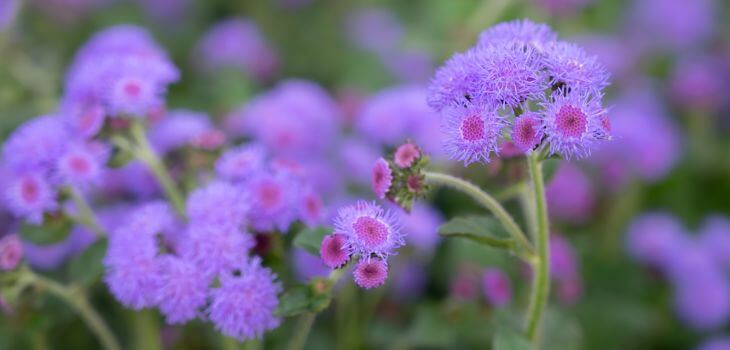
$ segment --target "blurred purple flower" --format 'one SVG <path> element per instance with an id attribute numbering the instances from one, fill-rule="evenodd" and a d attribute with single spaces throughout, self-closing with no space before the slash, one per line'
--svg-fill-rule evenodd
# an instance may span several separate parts
<path id="1" fill-rule="evenodd" d="M 186 205 L 187 213 L 192 226 L 211 226 L 218 230 L 237 229 L 243 226 L 246 218 L 250 211 L 251 207 L 249 198 L 243 189 L 237 186 L 221 181 L 209 184 L 196 190 L 189 195 Z"/>
<path id="2" fill-rule="evenodd" d="M 3 162 L 11 171 L 38 171 L 47 174 L 55 167 L 57 161 L 65 151 L 72 138 L 65 124 L 57 116 L 41 116 L 28 121 L 17 127 L 4 143 L 3 148 Z"/>
<path id="3" fill-rule="evenodd" d="M 510 280 L 502 271 L 496 268 L 490 268 L 484 271 L 482 279 L 482 284 L 485 297 L 490 304 L 496 307 L 500 307 L 504 306 L 510 302 L 512 296 Z"/>
<path id="4" fill-rule="evenodd" d="M 195 264 L 200 271 L 201 275 L 207 277 L 212 277 L 231 272 L 243 262 L 255 244 L 253 236 L 230 227 L 222 228 L 209 226 L 192 226 L 188 228 L 187 235 L 180 245 L 180 256 L 187 261 Z"/>
<path id="5" fill-rule="evenodd" d="M 403 82 L 410 83 L 420 83 L 427 82 L 433 71 L 433 59 L 430 53 L 424 50 L 412 49 L 399 52 L 391 52 L 386 54 L 382 54 L 381 58 L 391 74 Z"/>
<path id="6" fill-rule="evenodd" d="M 17 15 L 20 3 L 20 0 L 7 0 L 0 2 L 0 32 L 7 30 L 14 21 Z"/>
<path id="7" fill-rule="evenodd" d="M 629 226 L 627 233 L 627 248 L 630 255 L 639 262 L 663 269 L 667 268 L 673 258 L 677 256 L 687 241 L 683 228 L 676 218 L 668 214 L 660 212 L 654 212 L 652 213 L 646 213 L 634 219 Z"/>
<path id="8" fill-rule="evenodd" d="M 705 341 L 698 347 L 694 350 L 730 350 L 730 337 L 726 336 L 718 336 Z"/>
<path id="9" fill-rule="evenodd" d="M 543 8 L 549 11 L 554 15 L 567 16 L 572 15 L 588 4 L 591 0 L 536 0 L 537 4 Z"/>
<path id="10" fill-rule="evenodd" d="M 404 30 L 397 17 L 391 12 L 385 9 L 370 8 L 372 9 L 361 9 L 353 12 L 347 17 L 346 24 L 346 32 L 348 39 L 361 49 L 376 53 L 386 53 L 392 51 L 399 45 L 403 38 L 403 34 Z"/>
<path id="11" fill-rule="evenodd" d="M 730 219 L 726 216 L 714 215 L 706 218 L 700 231 L 699 239 L 701 243 L 710 253 L 717 262 L 722 266 L 726 268 L 730 268 Z"/>
<path id="12" fill-rule="evenodd" d="M 299 248 L 293 248 L 291 252 L 293 258 L 291 264 L 299 281 L 305 283 L 315 277 L 326 277 L 330 270 L 323 263 L 321 258 L 311 254 L 306 250 Z"/>
<path id="13" fill-rule="evenodd" d="M 163 155 L 183 147 L 191 144 L 191 142 L 205 133 L 212 130 L 213 126 L 208 116 L 203 113 L 186 110 L 174 110 L 168 112 L 166 116 L 160 121 L 154 124 L 148 132 L 148 137 L 152 145 L 157 153 Z"/>
<path id="14" fill-rule="evenodd" d="M 58 208 L 57 196 L 56 189 L 42 177 L 34 173 L 28 173 L 17 176 L 9 183 L 5 189 L 5 198 L 7 207 L 11 213 L 18 217 L 22 217 L 29 222 L 37 225 L 43 223 L 43 217 L 44 213 L 54 211 Z"/>
<path id="15" fill-rule="evenodd" d="M 392 184 L 393 176 L 392 171 L 388 162 L 383 158 L 379 158 L 375 163 L 372 170 L 372 188 L 378 198 L 384 199 Z"/>
<path id="16" fill-rule="evenodd" d="M 173 256 L 168 255 L 159 258 L 160 270 L 160 288 L 155 291 L 154 299 L 160 310 L 165 316 L 168 324 L 181 324 L 196 318 L 199 314 L 199 310 L 206 304 L 208 287 L 210 280 L 201 274 L 197 267 L 190 262 Z"/>
<path id="17" fill-rule="evenodd" d="M 283 171 L 274 172 L 268 171 L 261 171 L 254 175 L 245 184 L 246 191 L 253 210 L 249 211 L 249 219 L 254 230 L 264 232 L 275 230 L 286 232 L 291 224 L 298 217 L 298 209 L 296 205 L 301 197 L 302 193 L 299 184 L 294 177 Z"/>
<path id="18" fill-rule="evenodd" d="M 413 85 L 397 86 L 382 90 L 370 98 L 363 107 L 361 113 L 357 119 L 357 130 L 368 139 L 379 144 L 389 146 L 395 146 L 400 144 L 408 138 L 412 138 L 418 144 L 430 142 L 424 137 L 427 133 L 426 128 L 430 126 L 429 121 L 438 120 L 438 116 L 429 109 L 425 102 L 426 92 L 422 87 Z"/>
<path id="19" fill-rule="evenodd" d="M 550 239 L 550 271 L 551 275 L 557 283 L 569 281 L 576 281 L 580 278 L 579 271 L 579 262 L 573 247 L 567 239 L 560 235 L 556 234 L 551 234 Z"/>
<path id="20" fill-rule="evenodd" d="M 563 220 L 571 223 L 578 224 L 586 222 L 592 215 L 596 200 L 592 186 L 589 179 L 579 167 L 571 163 L 563 162 L 559 167 L 546 189 L 546 194 L 550 216 L 556 219 Z"/>
<path id="21" fill-rule="evenodd" d="M 218 160 L 215 165 L 215 169 L 218 176 L 229 181 L 244 181 L 263 169 L 265 164 L 266 153 L 263 147 L 257 144 L 244 144 L 239 146 L 231 148 L 225 151 Z"/>
<path id="22" fill-rule="evenodd" d="M 705 111 L 715 111 L 727 105 L 724 92 L 730 88 L 730 71 L 727 70 L 726 62 L 727 58 L 708 56 L 690 56 L 681 58 L 675 68 L 670 81 L 670 85 L 671 93 L 677 103 L 691 109 L 696 108 Z"/>
<path id="23" fill-rule="evenodd" d="M 665 0 L 634 0 L 633 7 L 629 13 L 629 26 L 631 30 L 632 40 L 639 41 L 644 45 L 651 47 L 670 48 L 679 51 L 701 46 L 710 38 L 716 26 L 715 17 L 716 13 L 714 0 L 673 0 L 670 6 Z"/>
<path id="24" fill-rule="evenodd" d="M 433 252 L 440 240 L 438 233 L 438 229 L 444 220 L 442 215 L 434 208 L 423 203 L 415 202 L 410 213 L 394 208 L 394 210 L 399 210 L 401 214 L 399 220 L 402 225 L 402 231 L 408 244 L 421 251 L 427 253 Z"/>
<path id="25" fill-rule="evenodd" d="M 206 32 L 197 47 L 196 54 L 201 60 L 204 66 L 209 69 L 224 68 L 233 68 L 242 70 L 257 80 L 268 80 L 279 70 L 279 60 L 274 50 L 262 35 L 255 23 L 245 18 L 229 18 L 217 23 Z"/>
<path id="26" fill-rule="evenodd" d="M 23 257 L 23 248 L 22 243 L 17 234 L 8 234 L 0 238 L 0 270 L 5 271 L 13 270 L 19 264 Z"/>

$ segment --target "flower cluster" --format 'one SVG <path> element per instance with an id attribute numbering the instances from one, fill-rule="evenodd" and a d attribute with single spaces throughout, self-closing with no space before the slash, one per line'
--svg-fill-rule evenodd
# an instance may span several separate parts
<path id="1" fill-rule="evenodd" d="M 653 212 L 637 217 L 630 225 L 628 233 L 628 249 L 631 256 L 639 262 L 659 270 L 666 279 L 670 281 L 675 290 L 674 299 L 676 311 L 684 322 L 695 329 L 704 330 L 716 329 L 726 325 L 730 317 L 730 282 L 727 277 L 727 272 L 730 267 L 730 219 L 723 216 L 711 216 L 706 219 L 698 235 L 694 237 L 688 234 L 677 219 L 667 213 Z"/>
<path id="2" fill-rule="evenodd" d="M 324 237 L 321 246 L 320 254 L 324 263 L 331 268 L 341 268 L 354 256 L 360 258 L 353 271 L 354 282 L 361 287 L 368 289 L 381 286 L 388 277 L 388 257 L 395 254 L 397 249 L 405 244 L 400 225 L 394 214 L 373 203 L 358 201 L 353 205 L 347 206 L 340 209 L 335 220 L 335 228 L 333 234 Z"/>
<path id="3" fill-rule="evenodd" d="M 577 45 L 557 40 L 557 35 L 546 25 L 522 20 L 498 24 L 482 33 L 476 46 L 463 53 L 457 53 L 438 70 L 429 87 L 428 104 L 441 113 L 445 148 L 451 158 L 469 164 L 475 162 L 489 162 L 491 154 L 499 154 L 501 142 L 512 141 L 525 154 L 544 146 L 552 154 L 558 154 L 568 159 L 586 157 L 598 142 L 610 139 L 610 123 L 601 102 L 603 91 L 608 85 L 608 73 L 595 57 L 588 54 Z"/>
<path id="4" fill-rule="evenodd" d="M 376 160 L 372 170 L 371 185 L 373 190 L 378 198 L 382 199 L 386 198 L 407 211 L 410 212 L 415 199 L 424 195 L 427 191 L 427 187 L 422 171 L 424 167 L 428 164 L 428 158 L 424 156 L 423 151 L 412 142 L 408 141 L 397 148 L 392 157 L 392 160 L 387 160 L 382 157 Z"/>

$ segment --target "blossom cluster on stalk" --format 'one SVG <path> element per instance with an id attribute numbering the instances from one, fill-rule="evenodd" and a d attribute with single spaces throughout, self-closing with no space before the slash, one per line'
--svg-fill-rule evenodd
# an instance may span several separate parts
<path id="1" fill-rule="evenodd" d="M 488 163 L 493 155 L 499 155 L 503 144 L 511 141 L 525 154 L 542 148 L 568 159 L 585 158 L 601 142 L 611 139 L 611 128 L 607 110 L 602 104 L 603 90 L 609 85 L 609 75 L 597 59 L 575 44 L 558 40 L 557 35 L 546 25 L 523 20 L 497 24 L 482 33 L 476 46 L 453 56 L 438 70 L 429 87 L 428 101 L 430 106 L 441 113 L 445 148 L 451 158 L 467 165 L 474 162 Z"/>

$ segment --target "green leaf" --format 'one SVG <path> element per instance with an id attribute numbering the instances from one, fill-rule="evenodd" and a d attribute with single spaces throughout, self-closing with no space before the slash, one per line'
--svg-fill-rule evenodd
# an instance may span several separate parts
<path id="1" fill-rule="evenodd" d="M 83 252 L 72 259 L 68 265 L 68 277 L 74 282 L 86 286 L 93 284 L 104 272 L 104 268 L 102 262 L 107 250 L 107 240 L 99 240 L 90 246 Z"/>
<path id="2" fill-rule="evenodd" d="M 511 328 L 503 328 L 499 329 L 494 339 L 493 350 L 531 350 L 533 349 L 532 345 L 529 340 L 520 333 L 515 330 Z"/>
<path id="3" fill-rule="evenodd" d="M 491 217 L 485 216 L 469 216 L 467 217 L 458 217 L 451 220 L 442 225 L 438 230 L 439 234 L 445 237 L 460 237 L 468 239 L 481 244 L 499 248 L 511 248 L 514 242 L 509 235 L 497 221 Z"/>
<path id="4" fill-rule="evenodd" d="M 556 173 L 558 169 L 562 159 L 556 158 L 549 158 L 542 161 L 543 173 L 544 181 L 546 184 L 550 182 Z"/>
<path id="5" fill-rule="evenodd" d="M 332 299 L 331 288 L 331 282 L 324 279 L 316 279 L 307 285 L 298 285 L 288 290 L 283 294 L 275 311 L 275 315 L 282 317 L 290 317 L 309 312 L 320 312 L 328 307 Z M 323 288 L 322 283 L 329 283 Z"/>
<path id="6" fill-rule="evenodd" d="M 62 215 L 51 216 L 47 215 L 42 225 L 35 225 L 27 223 L 22 224 L 19 230 L 21 237 L 26 240 L 39 245 L 47 245 L 57 243 L 68 237 L 74 223 L 68 218 Z"/>
<path id="7" fill-rule="evenodd" d="M 299 232 L 294 239 L 293 244 L 298 247 L 302 248 L 306 250 L 310 253 L 316 256 L 319 256 L 321 243 L 325 235 L 332 233 L 332 228 L 322 227 L 311 229 L 307 228 Z"/>

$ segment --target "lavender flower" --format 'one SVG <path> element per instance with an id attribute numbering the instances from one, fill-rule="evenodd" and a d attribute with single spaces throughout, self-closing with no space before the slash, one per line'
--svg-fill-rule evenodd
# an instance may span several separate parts
<path id="1" fill-rule="evenodd" d="M 463 53 L 457 53 L 444 63 L 436 72 L 428 88 L 428 95 L 427 100 L 430 107 L 437 111 L 441 111 L 449 106 L 467 103 L 480 94 L 477 84 L 477 78 L 473 63 L 474 49 Z"/>
<path id="2" fill-rule="evenodd" d="M 325 265 L 330 268 L 338 268 L 344 265 L 349 259 L 350 255 L 345 246 L 346 244 L 346 235 L 335 233 L 330 235 L 325 236 L 322 242 L 320 250 L 320 256 Z"/>
<path id="3" fill-rule="evenodd" d="M 673 257 L 678 255 L 686 241 L 684 235 L 684 231 L 680 223 L 673 217 L 665 213 L 657 212 L 653 213 L 646 213 L 634 219 L 630 225 L 627 234 L 629 255 L 640 262 L 662 268 L 666 268 Z"/>
<path id="4" fill-rule="evenodd" d="M 576 224 L 584 223 L 592 215 L 596 200 L 592 186 L 588 178 L 580 168 L 570 163 L 562 163 L 559 167 L 553 178 L 547 186 L 546 191 L 549 213 L 551 217 Z"/>
<path id="5" fill-rule="evenodd" d="M 365 259 L 360 260 L 353 271 L 354 280 L 357 285 L 365 289 L 369 289 L 376 288 L 384 284 L 388 275 L 388 266 L 385 261 L 377 258 Z"/>
<path id="6" fill-rule="evenodd" d="M 419 145 L 422 139 L 426 142 L 425 137 L 430 120 L 435 120 L 436 116 L 424 102 L 426 98 L 426 92 L 421 86 L 406 85 L 385 89 L 372 96 L 366 103 L 357 119 L 357 131 L 364 135 L 370 140 L 381 145 L 394 146 L 399 145 L 408 138 L 413 138 Z"/>
<path id="7" fill-rule="evenodd" d="M 322 223 L 326 213 L 322 197 L 318 193 L 311 189 L 309 189 L 304 191 L 300 199 L 298 207 L 298 217 L 304 224 L 310 227 L 314 227 Z"/>
<path id="8" fill-rule="evenodd" d="M 718 337 L 712 338 L 704 342 L 698 347 L 694 350 L 730 350 L 730 337 L 726 336 L 720 336 Z"/>
<path id="9" fill-rule="evenodd" d="M 96 184 L 103 173 L 103 165 L 106 163 L 109 153 L 106 147 L 102 146 L 93 153 L 95 145 L 73 146 L 58 160 L 57 168 L 66 183 L 84 187 L 91 184 Z"/>
<path id="10" fill-rule="evenodd" d="M 266 153 L 262 146 L 255 144 L 248 144 L 229 149 L 223 153 L 216 163 L 215 168 L 217 175 L 222 178 L 229 181 L 242 181 L 247 179 L 264 168 Z"/>
<path id="11" fill-rule="evenodd" d="M 9 271 L 15 269 L 18 265 L 23 257 L 23 249 L 21 239 L 15 234 L 8 234 L 1 238 L 0 239 L 0 270 L 5 271 Z"/>
<path id="12" fill-rule="evenodd" d="M 186 110 L 175 110 L 167 113 L 164 119 L 154 125 L 149 131 L 148 136 L 150 142 L 157 153 L 163 155 L 175 150 L 191 144 L 197 138 L 214 129 L 207 114 Z"/>
<path id="13" fill-rule="evenodd" d="M 490 268 L 484 272 L 482 281 L 483 285 L 483 289 L 485 297 L 490 304 L 496 307 L 501 307 L 509 303 L 511 299 L 511 287 L 509 278 L 500 270 L 496 268 Z"/>
<path id="14" fill-rule="evenodd" d="M 253 236 L 230 227 L 221 227 L 207 225 L 203 226 L 192 226 L 188 228 L 187 235 L 180 245 L 180 254 L 183 259 L 192 263 L 197 267 L 201 275 L 207 278 L 230 272 L 241 264 L 245 260 L 248 253 L 253 247 L 255 242 Z"/>
<path id="15" fill-rule="evenodd" d="M 397 148 L 394 154 L 394 161 L 397 166 L 401 168 L 407 168 L 413 165 L 415 161 L 421 157 L 418 147 L 411 143 L 407 142 Z"/>
<path id="16" fill-rule="evenodd" d="M 443 216 L 435 208 L 419 202 L 415 202 L 409 214 L 401 210 L 401 215 L 399 220 L 402 224 L 402 231 L 408 244 L 418 250 L 424 253 L 431 253 L 440 241 L 440 237 L 438 234 L 438 228 L 444 221 Z"/>
<path id="17" fill-rule="evenodd" d="M 587 54 L 581 47 L 574 44 L 560 41 L 552 43 L 548 45 L 543 59 L 543 63 L 547 70 L 547 74 L 551 80 L 551 84 L 554 88 L 561 87 L 568 91 L 578 90 L 579 91 L 588 91 L 594 94 L 600 94 L 601 91 L 608 86 L 609 75 L 604 66 L 598 62 L 598 57 Z"/>
<path id="18" fill-rule="evenodd" d="M 400 230 L 400 226 L 392 212 L 386 211 L 374 203 L 369 203 L 365 201 L 359 201 L 353 205 L 341 208 L 335 221 L 335 232 L 344 234 L 346 238 L 345 249 L 351 254 L 358 254 L 366 260 L 374 255 L 384 260 L 390 255 L 395 254 L 395 250 L 404 244 L 403 236 Z"/>
<path id="19" fill-rule="evenodd" d="M 375 53 L 385 53 L 390 52 L 395 49 L 403 37 L 403 28 L 399 21 L 393 13 L 383 9 L 372 8 L 357 10 L 349 15 L 346 22 L 346 33 L 348 37 L 354 44 L 363 49 Z"/>
<path id="20" fill-rule="evenodd" d="M 55 211 L 58 207 L 57 196 L 55 188 L 44 178 L 33 172 L 19 175 L 10 182 L 5 190 L 6 205 L 10 212 L 17 216 L 25 219 L 29 222 L 35 224 L 42 224 L 44 213 Z"/>
<path id="21" fill-rule="evenodd" d="M 384 158 L 379 158 L 375 163 L 373 167 L 372 174 L 372 187 L 377 197 L 382 199 L 385 198 L 386 194 L 390 189 L 391 185 L 392 185 L 393 175 L 388 162 Z"/>
<path id="22" fill-rule="evenodd" d="M 249 212 L 249 217 L 252 227 L 258 231 L 269 231 L 278 229 L 283 232 L 287 231 L 290 225 L 297 217 L 297 207 L 291 204 L 298 203 L 301 193 L 298 189 L 298 185 L 291 175 L 283 171 L 275 172 L 261 171 L 246 182 L 246 191 L 251 202 L 251 206 L 256 209 Z"/>
<path id="23" fill-rule="evenodd" d="M 488 107 L 472 106 L 464 107 L 454 106 L 445 110 L 445 119 L 442 127 L 445 135 L 444 145 L 451 159 L 461 161 L 466 165 L 475 162 L 489 162 L 491 152 L 498 153 L 498 139 L 504 124 L 503 117 L 499 116 L 496 109 Z"/>
<path id="24" fill-rule="evenodd" d="M 206 32 L 197 47 L 196 54 L 201 60 L 204 67 L 210 69 L 231 68 L 238 69 L 261 81 L 270 79 L 277 71 L 279 67 L 279 60 L 275 51 L 263 36 L 256 24 L 246 18 L 229 18 L 217 23 Z"/>
<path id="25" fill-rule="evenodd" d="M 730 267 L 730 220 L 727 216 L 714 215 L 705 219 L 701 229 L 699 238 L 701 243 L 710 253 L 715 260 L 722 266 L 727 268 Z"/>
<path id="26" fill-rule="evenodd" d="M 236 186 L 223 182 L 214 182 L 204 187 L 199 189 L 190 194 L 186 204 L 187 212 L 192 226 L 204 226 L 208 225 L 217 228 L 218 230 L 235 229 L 242 227 L 248 214 L 250 213 L 249 200 L 244 190 Z"/>
<path id="27" fill-rule="evenodd" d="M 500 23 L 486 30 L 479 35 L 478 47 L 484 47 L 495 44 L 516 42 L 525 46 L 529 46 L 541 52 L 547 44 L 557 40 L 557 34 L 547 25 L 533 22 L 527 19 Z"/>
<path id="28" fill-rule="evenodd" d="M 206 303 L 208 292 L 209 279 L 202 275 L 196 265 L 182 259 L 172 256 L 164 256 L 159 259 L 160 275 L 160 288 L 155 291 L 154 299 L 160 310 L 165 316 L 168 324 L 179 324 L 184 323 L 195 318 L 199 315 L 199 311 Z"/>
<path id="29" fill-rule="evenodd" d="M 566 93 L 559 91 L 553 95 L 553 101 L 545 101 L 542 105 L 545 109 L 543 113 L 543 125 L 546 135 L 546 139 L 550 146 L 550 153 L 557 153 L 568 159 L 587 157 L 596 143 L 609 137 L 608 131 L 604 125 L 606 110 L 600 105 L 600 96 L 595 96 L 588 93 L 574 92 Z"/>
<path id="30" fill-rule="evenodd" d="M 730 87 L 730 72 L 725 65 L 726 58 L 722 57 L 704 56 L 690 56 L 681 58 L 674 70 L 670 82 L 670 91 L 677 102 L 684 106 L 691 108 L 697 108 L 712 111 L 717 110 L 725 105 L 724 97 L 722 91 Z"/>
<path id="31" fill-rule="evenodd" d="M 60 119 L 54 116 L 42 116 L 24 123 L 13 132 L 4 144 L 3 150 L 4 162 L 9 169 L 15 171 L 50 171 L 64 152 L 71 137 L 66 126 Z"/>
<path id="32" fill-rule="evenodd" d="M 211 291 L 212 301 L 207 310 L 209 319 L 215 324 L 216 328 L 226 335 L 242 341 L 249 339 L 260 338 L 264 332 L 278 327 L 281 320 L 272 315 L 279 302 L 278 295 L 281 291 L 281 285 L 275 280 L 276 276 L 268 269 L 261 266 L 260 258 L 254 257 L 240 265 L 240 275 L 223 275 L 220 280 L 220 287 Z"/>
<path id="33" fill-rule="evenodd" d="M 541 142 L 543 135 L 542 127 L 540 117 L 538 114 L 531 112 L 526 112 L 515 119 L 512 129 L 512 139 L 515 145 L 524 152 L 528 153 L 535 149 Z"/>
<path id="34" fill-rule="evenodd" d="M 649 47 L 662 49 L 667 48 L 678 51 L 690 49 L 700 46 L 708 41 L 717 25 L 714 0 L 676 0 L 671 6 L 667 6 L 665 2 L 661 0 L 634 1 L 634 6 L 629 13 L 629 17 L 632 33 L 638 37 L 633 40 L 639 40 Z"/>
<path id="35" fill-rule="evenodd" d="M 299 281 L 305 283 L 316 277 L 326 277 L 330 270 L 329 268 L 322 264 L 322 259 L 318 256 L 314 255 L 303 249 L 294 247 L 289 253 L 293 256 L 291 266 L 294 270 Z"/>
<path id="36" fill-rule="evenodd" d="M 471 64 L 474 65 L 475 82 L 482 96 L 471 96 L 488 102 L 493 101 L 511 107 L 516 107 L 526 100 L 537 99 L 543 95 L 543 91 L 547 88 L 542 69 L 541 55 L 530 46 L 526 47 L 515 43 L 508 43 L 500 45 L 490 45 L 475 51 Z"/>
<path id="37" fill-rule="evenodd" d="M 569 241 L 562 236 L 557 234 L 552 234 L 550 237 L 550 272 L 552 277 L 558 282 L 569 281 L 574 281 L 579 278 L 578 261 L 574 250 Z"/>

